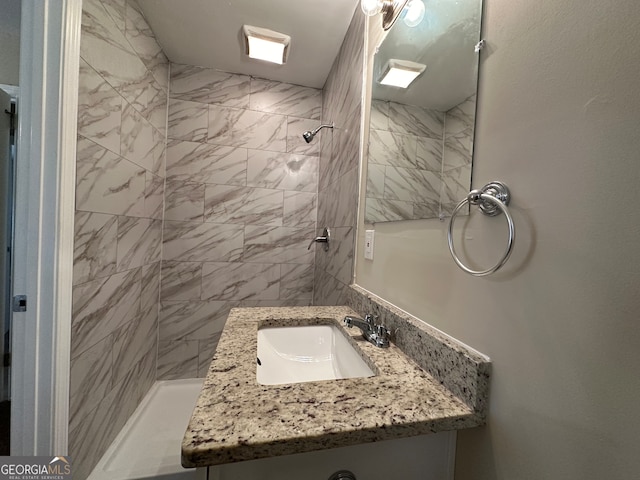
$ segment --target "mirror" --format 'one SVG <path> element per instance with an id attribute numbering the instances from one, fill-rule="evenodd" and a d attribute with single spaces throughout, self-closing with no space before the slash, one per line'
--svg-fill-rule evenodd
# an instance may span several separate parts
<path id="1" fill-rule="evenodd" d="M 375 52 L 372 73 L 372 95 L 370 112 L 365 213 L 365 222 L 372 223 L 448 216 L 470 190 L 479 56 L 475 49 L 480 39 L 482 0 L 411 0 Z M 387 73 L 406 75 L 419 74 L 407 88 L 385 85 Z M 411 11 L 416 3 L 424 5 L 424 17 L 414 15 Z"/>

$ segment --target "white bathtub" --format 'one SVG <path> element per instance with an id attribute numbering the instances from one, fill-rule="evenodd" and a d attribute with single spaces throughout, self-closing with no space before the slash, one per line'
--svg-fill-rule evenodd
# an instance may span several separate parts
<path id="1" fill-rule="evenodd" d="M 203 383 L 203 379 L 188 379 L 186 380 L 159 381 L 154 384 L 132 416 L 117 436 L 89 476 L 89 480 L 124 480 L 145 479 L 180 480 L 200 480 L 205 472 L 201 470 L 182 468 L 180 462 L 180 449 L 183 436 Z"/>

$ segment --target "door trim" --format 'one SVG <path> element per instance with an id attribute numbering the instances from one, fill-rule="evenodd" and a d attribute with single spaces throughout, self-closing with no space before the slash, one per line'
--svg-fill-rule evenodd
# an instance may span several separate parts
<path id="1" fill-rule="evenodd" d="M 13 315 L 13 343 L 11 455 L 67 455 L 68 444 L 69 392 L 73 257 L 75 177 L 75 156 L 77 137 L 78 80 L 82 0 L 22 0 L 20 70 L 20 87 L 17 144 L 14 279 L 13 294 L 26 294 L 28 298 L 27 312 Z"/>

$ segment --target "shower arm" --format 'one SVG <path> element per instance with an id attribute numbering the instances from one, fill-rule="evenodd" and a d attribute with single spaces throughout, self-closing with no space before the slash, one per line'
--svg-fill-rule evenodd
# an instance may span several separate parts
<path id="1" fill-rule="evenodd" d="M 334 128 L 334 124 L 333 122 L 330 124 L 322 124 L 311 132 L 314 136 L 323 128 Z"/>

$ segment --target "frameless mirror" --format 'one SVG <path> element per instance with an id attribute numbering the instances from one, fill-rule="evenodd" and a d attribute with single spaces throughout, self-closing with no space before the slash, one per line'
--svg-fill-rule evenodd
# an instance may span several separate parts
<path id="1" fill-rule="evenodd" d="M 372 92 L 368 152 L 365 221 L 369 223 L 430 218 L 448 215 L 470 190 L 479 56 L 475 49 L 480 39 L 482 0 L 411 0 L 376 51 L 372 71 Z M 389 85 L 395 78 L 405 82 L 418 75 L 406 88 Z"/>

